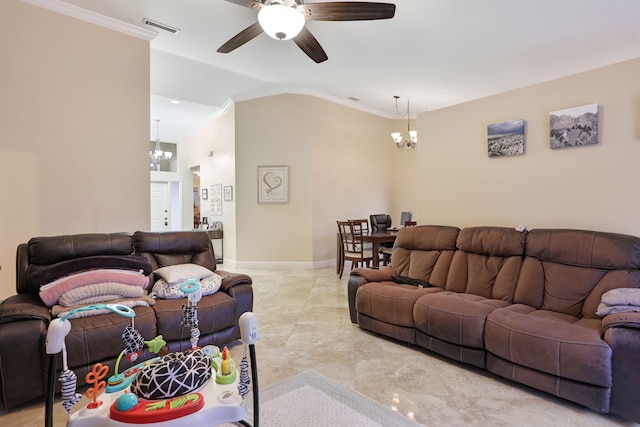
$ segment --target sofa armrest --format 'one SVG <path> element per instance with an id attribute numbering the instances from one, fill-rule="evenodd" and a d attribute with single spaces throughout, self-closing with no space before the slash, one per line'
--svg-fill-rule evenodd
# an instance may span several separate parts
<path id="1" fill-rule="evenodd" d="M 29 294 L 20 294 L 9 297 L 0 304 L 0 324 L 23 320 L 41 320 L 48 324 L 51 320 L 51 314 L 49 309 L 37 295 Z"/>
<path id="2" fill-rule="evenodd" d="M 378 269 L 370 268 L 357 268 L 351 271 L 348 284 L 348 299 L 351 322 L 357 325 L 357 312 L 355 306 L 355 300 L 358 288 L 368 282 L 390 281 L 395 272 L 390 266 L 383 266 Z"/>
<path id="3" fill-rule="evenodd" d="M 638 364 L 638 354 L 640 354 L 640 313 L 616 313 L 605 316 L 602 321 L 603 331 L 603 339 L 612 349 L 611 363 L 612 367 L 612 383 L 610 405 L 610 412 L 636 422 L 640 422 L 640 407 L 637 403 L 638 389 L 640 385 L 640 372 L 637 368 Z"/>
<path id="4" fill-rule="evenodd" d="M 391 276 L 396 274 L 395 270 L 388 266 L 383 266 L 378 269 L 372 268 L 357 268 L 351 271 L 351 276 L 358 276 L 363 277 L 366 281 L 370 282 L 391 281 Z"/>
<path id="5" fill-rule="evenodd" d="M 602 326 L 603 332 L 610 328 L 616 328 L 620 327 L 627 328 L 640 329 L 640 313 L 634 312 L 629 312 L 625 313 L 615 313 L 607 315 L 603 318 L 602 322 Z"/>
<path id="6" fill-rule="evenodd" d="M 245 274 L 239 273 L 233 273 L 225 271 L 216 270 L 216 274 L 217 274 L 223 277 L 221 288 L 222 291 L 229 293 L 230 289 L 236 286 L 246 284 L 252 285 L 252 281 L 251 277 Z"/>
<path id="7" fill-rule="evenodd" d="M 237 307 L 237 316 L 240 317 L 243 313 L 253 311 L 253 290 L 251 277 L 245 274 L 239 273 L 234 273 L 218 270 L 215 272 L 223 277 L 221 288 L 222 291 L 227 293 L 236 301 Z M 240 332 L 238 324 L 236 322 L 236 329 L 234 333 L 234 338 L 240 338 Z"/>

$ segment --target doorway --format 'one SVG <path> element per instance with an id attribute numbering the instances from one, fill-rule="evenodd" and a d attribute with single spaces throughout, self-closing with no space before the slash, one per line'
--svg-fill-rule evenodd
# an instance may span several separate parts
<path id="1" fill-rule="evenodd" d="M 151 231 L 157 232 L 160 231 L 170 231 L 170 223 L 169 184 L 168 182 L 151 182 Z"/>
<path id="2" fill-rule="evenodd" d="M 151 194 L 151 231 L 155 231 L 159 232 L 163 231 L 182 230 L 181 220 L 182 222 L 181 207 L 181 183 L 172 181 L 168 182 L 154 181 L 151 184 L 150 196 Z"/>
<path id="3" fill-rule="evenodd" d="M 200 166 L 195 166 L 190 168 L 192 173 L 193 185 L 193 228 L 196 229 L 200 228 L 201 218 L 200 216 L 201 212 L 200 187 Z"/>

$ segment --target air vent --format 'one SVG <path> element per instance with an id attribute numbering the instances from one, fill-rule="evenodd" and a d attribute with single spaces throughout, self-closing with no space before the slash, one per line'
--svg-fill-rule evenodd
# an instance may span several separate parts
<path id="1" fill-rule="evenodd" d="M 176 28 L 151 20 L 147 18 L 143 18 L 142 23 L 162 30 L 169 32 L 174 34 L 180 31 L 178 28 Z"/>

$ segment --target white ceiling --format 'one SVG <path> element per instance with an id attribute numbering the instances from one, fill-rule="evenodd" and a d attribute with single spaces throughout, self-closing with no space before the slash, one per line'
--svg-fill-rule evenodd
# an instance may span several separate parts
<path id="1" fill-rule="evenodd" d="M 395 0 L 396 16 L 390 20 L 347 22 L 308 21 L 306 25 L 322 45 L 330 59 L 320 64 L 313 63 L 292 41 L 277 41 L 263 34 L 229 54 L 216 53 L 216 49 L 234 35 L 256 21 L 256 11 L 222 0 L 63 0 L 68 3 L 147 29 L 154 29 L 141 23 L 144 17 L 181 29 L 176 35 L 159 30 L 151 45 L 151 139 L 155 139 L 155 119 L 161 119 L 160 134 L 162 141 L 178 141 L 203 124 L 208 117 L 221 109 L 229 99 L 237 101 L 263 95 L 284 92 L 312 94 L 387 117 L 397 117 L 393 95 L 401 96 L 401 113 L 405 110 L 407 97 L 411 100 L 411 115 L 452 105 L 630 59 L 640 57 L 640 0 Z M 180 105 L 169 104 L 170 99 L 180 99 Z"/>

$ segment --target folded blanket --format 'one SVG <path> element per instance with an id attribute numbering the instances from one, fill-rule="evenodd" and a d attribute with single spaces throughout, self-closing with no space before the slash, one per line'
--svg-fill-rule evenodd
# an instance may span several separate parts
<path id="1" fill-rule="evenodd" d="M 95 270 L 86 271 L 63 277 L 40 288 L 39 294 L 43 302 L 50 307 L 57 303 L 61 295 L 70 290 L 87 285 L 112 282 L 141 287 L 145 290 L 148 285 L 150 278 L 139 272 L 128 270 L 99 269 Z"/>
<path id="2" fill-rule="evenodd" d="M 109 282 L 82 286 L 68 291 L 61 295 L 58 301 L 58 305 L 67 306 L 79 305 L 83 304 L 86 305 L 123 298 L 133 298 L 142 296 L 145 292 L 144 288 L 118 283 Z"/>
<path id="3" fill-rule="evenodd" d="M 601 300 L 603 304 L 610 306 L 621 305 L 625 305 L 640 306 L 640 289 L 636 288 L 616 288 L 618 289 L 613 289 L 604 293 Z"/>
<path id="4" fill-rule="evenodd" d="M 125 256 L 111 255 L 104 255 L 102 256 L 92 256 L 73 259 L 45 266 L 29 266 L 28 281 L 30 290 L 37 292 L 41 286 L 68 275 L 90 270 L 99 269 L 114 269 L 140 271 L 147 276 L 154 270 L 150 262 L 142 256 L 129 255 Z"/>
<path id="5" fill-rule="evenodd" d="M 131 308 L 142 306 L 150 306 L 155 304 L 155 300 L 147 295 L 143 295 L 142 297 L 136 298 L 126 298 L 107 301 L 101 301 L 105 304 L 121 304 Z M 54 305 L 51 309 L 51 313 L 53 317 L 63 317 L 73 310 L 79 308 L 84 307 L 88 304 L 81 304 L 76 306 L 66 306 Z M 113 311 L 106 309 L 95 309 L 97 310 L 81 311 L 69 317 L 69 319 L 87 317 L 96 315 L 113 313 Z"/>
<path id="6" fill-rule="evenodd" d="M 596 315 L 601 317 L 609 314 L 616 313 L 640 312 L 640 306 L 634 305 L 609 305 L 602 303 L 600 303 L 597 310 Z"/>

